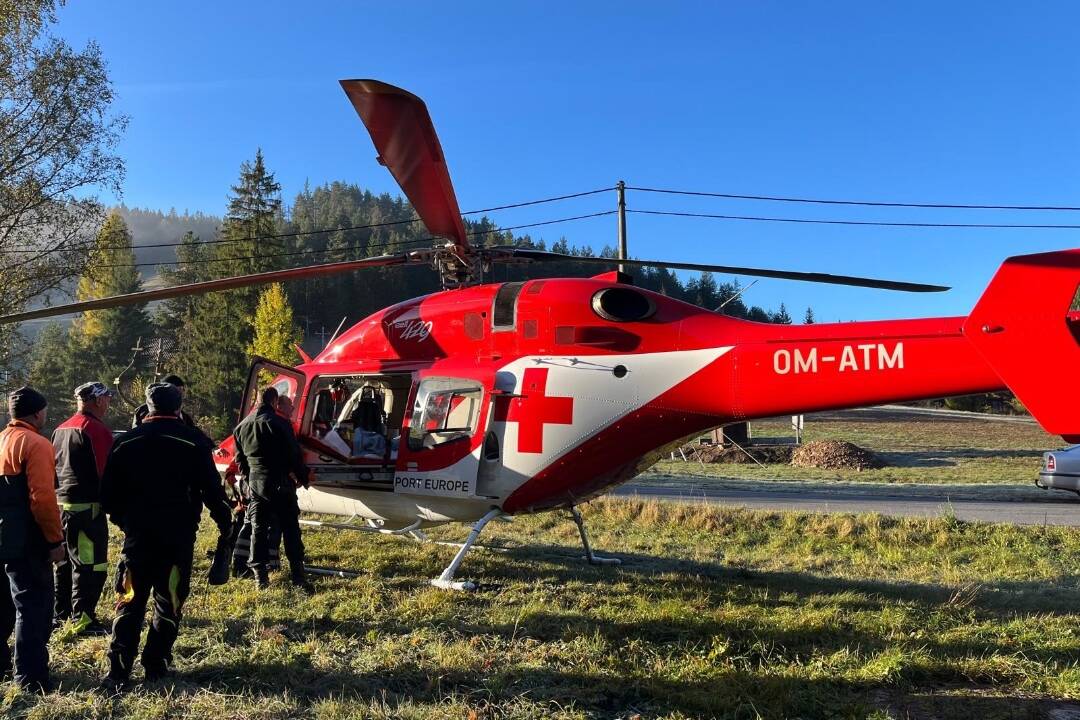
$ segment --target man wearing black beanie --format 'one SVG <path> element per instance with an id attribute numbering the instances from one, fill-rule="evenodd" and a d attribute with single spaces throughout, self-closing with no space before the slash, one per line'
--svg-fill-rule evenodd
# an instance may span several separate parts
<path id="1" fill-rule="evenodd" d="M 181 395 L 176 385 L 155 382 L 146 389 L 148 414 L 140 425 L 118 440 L 108 458 L 102 479 L 101 496 L 103 510 L 125 535 L 121 555 L 124 570 L 118 574 L 116 591 L 117 607 L 108 654 L 110 669 L 101 689 L 112 693 L 126 688 L 135 659 L 147 604 L 153 597 L 153 616 L 141 658 L 147 680 L 160 680 L 171 670 L 173 645 L 178 633 L 183 604 L 189 594 L 194 546 L 202 508 L 205 504 L 222 535 L 227 535 L 231 525 L 231 514 L 209 447 L 198 431 L 187 426 L 180 417 Z"/>
<path id="2" fill-rule="evenodd" d="M 173 385 L 179 389 L 182 403 L 186 393 L 186 383 L 179 375 L 173 374 L 167 374 L 159 382 Z M 143 404 L 136 409 L 132 419 L 131 428 L 138 427 L 150 413 L 148 404 Z M 193 418 L 181 408 L 180 413 L 181 419 L 190 427 L 197 428 Z M 208 436 L 206 441 L 211 442 Z"/>
<path id="3" fill-rule="evenodd" d="M 17 616 L 15 647 L 14 676 L 20 687 L 41 692 L 48 690 L 49 677 L 47 644 L 50 635 L 53 598 L 52 564 L 63 559 L 63 535 L 55 491 L 55 468 L 52 444 L 39 432 L 46 420 L 46 399 L 31 387 L 25 386 L 9 394 L 8 407 L 12 420 L 0 434 L 0 529 L 0 558 L 10 586 L 11 604 L 7 606 L 7 613 L 13 609 Z M 4 639 L 0 662 L 7 662 L 6 637 Z"/>

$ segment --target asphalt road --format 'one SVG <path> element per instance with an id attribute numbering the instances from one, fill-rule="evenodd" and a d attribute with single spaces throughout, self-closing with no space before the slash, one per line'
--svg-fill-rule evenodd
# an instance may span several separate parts
<path id="1" fill-rule="evenodd" d="M 760 510 L 829 513 L 878 513 L 891 516 L 935 517 L 952 514 L 960 520 L 1010 523 L 1028 525 L 1056 525 L 1080 527 L 1080 498 L 1063 492 L 1049 491 L 1044 501 L 989 500 L 951 497 L 945 493 L 884 491 L 879 487 L 832 489 L 808 483 L 805 489 L 791 489 L 792 483 L 784 483 L 784 489 L 772 489 L 764 482 L 745 483 L 745 487 L 669 487 L 631 483 L 616 489 L 615 495 L 689 503 L 704 503 L 723 506 L 734 506 Z"/>
<path id="2" fill-rule="evenodd" d="M 831 513 L 878 513 L 891 516 L 934 517 L 952 514 L 962 520 L 1037 525 L 1080 526 L 1080 496 L 1058 491 L 1038 491 L 1032 486 L 989 488 L 974 486 L 928 486 L 908 487 L 877 484 L 850 484 L 837 485 L 780 481 L 744 481 L 709 483 L 694 482 L 697 478 L 671 478 L 674 483 L 640 481 L 619 487 L 613 494 L 687 503 L 704 503 L 762 510 Z M 1007 416 L 893 405 L 818 413 L 806 416 L 808 423 L 814 419 L 860 419 L 903 420 L 929 416 L 961 421 L 987 421 L 1013 423 L 1034 423 L 1031 417 Z"/>

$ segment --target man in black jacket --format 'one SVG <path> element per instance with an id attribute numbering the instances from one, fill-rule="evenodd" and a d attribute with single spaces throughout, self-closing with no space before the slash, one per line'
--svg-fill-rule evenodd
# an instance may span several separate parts
<path id="1" fill-rule="evenodd" d="M 170 374 L 163 377 L 160 382 L 174 385 L 180 390 L 181 401 L 183 401 L 186 391 L 186 385 L 183 379 L 179 376 L 175 374 Z M 139 426 L 149 414 L 149 406 L 145 403 L 137 408 L 133 416 L 131 427 L 133 429 Z M 180 414 L 181 420 L 190 427 L 199 430 L 200 434 L 204 436 L 207 442 L 213 446 L 213 441 L 208 437 L 199 429 L 194 420 L 189 414 L 181 409 Z"/>
<path id="2" fill-rule="evenodd" d="M 249 562 L 260 588 L 268 587 L 268 534 L 271 518 L 275 519 L 281 530 L 293 584 L 310 594 L 315 590 L 304 575 L 304 550 L 298 522 L 299 516 L 296 492 L 297 484 L 308 485 L 309 471 L 302 459 L 302 453 L 290 422 L 275 411 L 279 393 L 274 387 L 262 390 L 260 407 L 240 423 L 234 431 L 237 464 L 241 473 L 246 476 L 250 495 L 248 510 L 252 525 L 251 549 Z"/>
<path id="3" fill-rule="evenodd" d="M 232 516 L 210 450 L 197 430 L 187 426 L 180 417 L 181 396 L 175 385 L 156 382 L 145 390 L 149 412 L 141 425 L 123 436 L 112 448 L 102 479 L 102 504 L 111 521 L 122 529 L 125 535 L 122 552 L 123 572 L 117 577 L 117 608 L 108 655 L 111 668 L 101 687 L 106 691 L 119 691 L 127 685 L 138 647 L 147 602 L 153 594 L 153 617 L 141 658 L 147 680 L 158 680 L 168 673 L 172 658 L 172 647 L 178 633 L 182 607 L 190 589 L 194 545 L 203 505 L 207 507 L 221 534 L 228 534 Z"/>

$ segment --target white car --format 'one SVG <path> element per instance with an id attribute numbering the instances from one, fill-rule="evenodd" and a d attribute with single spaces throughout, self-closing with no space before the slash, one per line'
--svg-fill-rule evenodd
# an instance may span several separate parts
<path id="1" fill-rule="evenodd" d="M 1057 489 L 1080 493 L 1080 445 L 1074 445 L 1064 450 L 1045 452 L 1043 456 L 1043 464 L 1036 485 L 1044 489 Z"/>

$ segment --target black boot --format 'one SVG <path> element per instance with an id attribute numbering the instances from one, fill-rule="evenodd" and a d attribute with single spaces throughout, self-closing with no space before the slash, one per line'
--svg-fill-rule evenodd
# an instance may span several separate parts
<path id="1" fill-rule="evenodd" d="M 291 578 L 292 584 L 306 594 L 310 596 L 315 594 L 315 588 L 307 578 L 303 571 L 298 572 L 293 572 Z"/>
<path id="2" fill-rule="evenodd" d="M 111 672 L 102 679 L 97 688 L 97 692 L 107 696 L 111 696 L 118 695 L 125 692 L 129 689 L 129 677 Z"/>
<path id="3" fill-rule="evenodd" d="M 265 567 L 255 568 L 255 576 L 258 588 L 261 590 L 268 588 L 270 584 L 268 573 Z"/>

